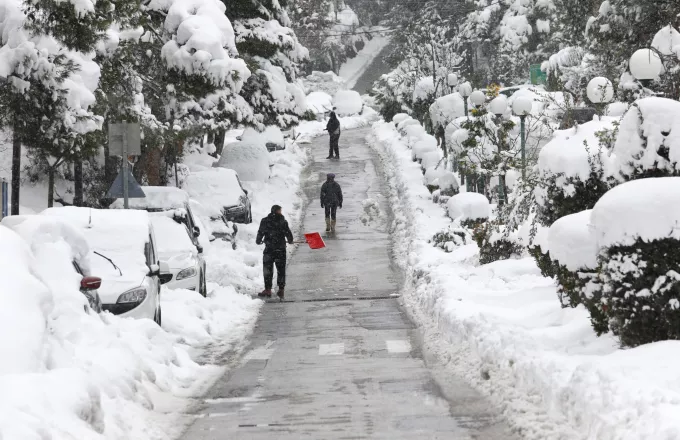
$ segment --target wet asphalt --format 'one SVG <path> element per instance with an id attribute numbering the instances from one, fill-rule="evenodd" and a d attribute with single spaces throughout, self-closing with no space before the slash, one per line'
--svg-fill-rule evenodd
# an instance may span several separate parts
<path id="1" fill-rule="evenodd" d="M 302 228 L 304 232 L 322 232 L 327 246 L 324 250 L 297 249 L 289 263 L 286 302 L 271 302 L 263 305 L 250 345 L 236 365 L 209 390 L 195 410 L 195 419 L 182 438 L 186 440 L 267 439 L 393 439 L 514 440 L 496 410 L 480 395 L 461 380 L 428 363 L 431 356 L 423 353 L 419 333 L 400 306 L 400 276 L 392 262 L 388 229 L 392 215 L 385 198 L 386 186 L 380 174 L 380 161 L 364 142 L 369 129 L 345 131 L 340 140 L 340 161 L 326 161 L 328 138 L 319 138 L 310 147 L 313 160 L 303 175 L 305 193 L 308 199 Z M 339 213 L 336 234 L 325 234 L 324 214 L 318 200 L 318 192 L 327 172 L 334 172 L 343 190 L 345 201 Z"/>

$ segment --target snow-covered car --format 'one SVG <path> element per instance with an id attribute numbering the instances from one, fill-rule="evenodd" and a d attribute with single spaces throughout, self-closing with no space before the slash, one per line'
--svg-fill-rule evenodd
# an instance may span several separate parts
<path id="1" fill-rule="evenodd" d="M 152 223 L 147 212 L 140 210 L 107 210 L 75 207 L 47 208 L 42 214 L 60 218 L 81 231 L 94 255 L 90 258 L 91 270 L 99 275 L 102 281 L 99 291 L 103 310 L 124 317 L 153 319 L 156 323 L 161 324 L 160 279 L 161 265 Z"/>
<path id="2" fill-rule="evenodd" d="M 129 199 L 128 205 L 130 209 L 140 209 L 152 213 L 162 212 L 170 214 L 175 220 L 184 224 L 191 233 L 191 240 L 197 246 L 199 246 L 198 238 L 202 232 L 197 220 L 192 211 L 190 199 L 189 195 L 183 190 L 175 187 L 145 186 L 143 189 L 146 197 Z M 124 209 L 124 199 L 116 199 L 109 207 L 113 209 Z"/>
<path id="3" fill-rule="evenodd" d="M 160 261 L 165 263 L 160 275 L 161 283 L 172 289 L 181 288 L 196 291 L 205 297 L 207 293 L 206 284 L 206 264 L 202 254 L 203 249 L 193 241 L 193 237 L 186 225 L 163 213 L 153 213 L 150 218 L 156 235 Z"/>
<path id="4" fill-rule="evenodd" d="M 88 302 L 88 306 L 84 306 L 86 311 L 90 309 L 99 314 L 102 310 L 102 305 L 98 290 L 101 285 L 101 278 L 91 275 L 90 266 L 90 251 L 85 238 L 78 230 L 60 219 L 34 215 L 17 215 L 4 218 L 1 224 L 17 233 L 29 246 L 35 253 L 42 254 L 42 252 L 49 253 L 51 260 L 50 265 L 54 267 L 59 277 L 63 280 L 75 280 L 71 286 L 79 289 Z M 60 258 L 66 261 L 53 261 Z"/>
<path id="5" fill-rule="evenodd" d="M 210 216 L 211 220 L 221 217 L 226 225 L 231 222 L 248 224 L 252 222 L 252 211 L 248 193 L 243 187 L 236 171 L 229 168 L 216 167 L 191 173 L 185 181 L 184 188 L 193 199 L 202 200 L 202 204 L 210 209 Z M 217 232 L 213 227 L 213 233 Z"/>

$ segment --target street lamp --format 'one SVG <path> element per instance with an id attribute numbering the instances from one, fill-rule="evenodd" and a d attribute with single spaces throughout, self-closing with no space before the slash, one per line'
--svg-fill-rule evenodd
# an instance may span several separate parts
<path id="1" fill-rule="evenodd" d="M 451 94 L 452 93 L 454 88 L 458 83 L 458 78 L 457 74 L 453 73 L 449 73 L 447 77 L 447 83 L 451 90 Z"/>
<path id="2" fill-rule="evenodd" d="M 614 95 L 614 91 L 612 83 L 609 79 L 602 77 L 595 77 L 588 83 L 587 90 L 587 95 L 590 101 L 594 104 L 606 104 L 612 101 Z"/>
<path id="3" fill-rule="evenodd" d="M 468 105 L 467 101 L 471 94 L 472 94 L 472 89 L 473 91 L 471 84 L 468 82 L 463 82 L 459 87 L 459 92 L 462 97 L 463 97 L 465 114 L 466 118 L 468 115 Z"/>
<path id="4" fill-rule="evenodd" d="M 507 97 L 503 95 L 499 95 L 490 102 L 489 109 L 496 117 L 497 124 L 501 122 L 501 118 L 506 112 L 508 108 L 508 102 Z M 499 207 L 503 207 L 506 196 L 505 181 L 505 171 L 503 166 L 498 178 L 499 182 L 499 201 L 498 203 Z M 503 147 L 500 136 L 498 136 L 498 152 L 500 164 L 503 161 L 502 156 Z"/>
<path id="5" fill-rule="evenodd" d="M 521 145 L 522 178 L 526 178 L 526 144 L 525 121 L 526 117 L 531 111 L 533 105 L 532 100 L 526 97 L 519 97 L 514 100 L 512 107 L 515 114 L 520 117 Z"/>
<path id="6" fill-rule="evenodd" d="M 647 88 L 652 81 L 658 79 L 664 68 L 662 61 L 658 54 L 650 49 L 646 48 L 637 50 L 631 57 L 629 63 L 629 68 L 632 75 L 646 88 Z"/>
<path id="7" fill-rule="evenodd" d="M 479 107 L 483 105 L 486 101 L 486 97 L 485 93 L 479 90 L 475 90 L 470 96 L 470 100 L 472 104 L 476 107 Z"/>

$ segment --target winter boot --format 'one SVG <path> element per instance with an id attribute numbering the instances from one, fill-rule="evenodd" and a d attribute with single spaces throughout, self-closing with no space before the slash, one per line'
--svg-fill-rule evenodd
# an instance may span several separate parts
<path id="1" fill-rule="evenodd" d="M 272 294 L 272 290 L 270 289 L 266 289 L 264 290 L 258 294 L 258 297 L 265 298 L 271 298 Z"/>
<path id="2" fill-rule="evenodd" d="M 327 218 L 325 219 L 326 223 L 326 232 L 330 232 L 331 230 L 331 222 L 330 218 Z"/>
<path id="3" fill-rule="evenodd" d="M 334 234 L 336 225 L 336 220 L 331 220 L 330 224 L 331 232 L 333 232 Z"/>
<path id="4" fill-rule="evenodd" d="M 277 295 L 282 302 L 284 298 L 284 289 L 283 287 L 279 287 L 279 289 L 277 293 Z"/>

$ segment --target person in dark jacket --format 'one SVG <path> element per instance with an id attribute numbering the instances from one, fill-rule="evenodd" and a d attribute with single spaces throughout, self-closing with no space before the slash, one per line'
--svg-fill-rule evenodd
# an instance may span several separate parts
<path id="1" fill-rule="evenodd" d="M 322 185 L 321 190 L 320 199 L 322 208 L 325 208 L 326 232 L 335 232 L 336 222 L 336 212 L 337 208 L 342 208 L 343 200 L 343 195 L 340 185 L 335 180 L 335 174 L 329 173 L 327 176 L 327 181 Z"/>
<path id="2" fill-rule="evenodd" d="M 333 159 L 335 154 L 335 159 L 339 159 L 339 149 L 340 127 L 340 123 L 334 111 L 330 113 L 330 118 L 327 124 L 326 130 L 329 132 L 330 137 L 330 141 L 329 154 L 327 159 Z"/>
<path id="3" fill-rule="evenodd" d="M 282 301 L 284 297 L 286 261 L 286 243 L 293 244 L 293 235 L 285 218 L 282 214 L 282 208 L 278 205 L 274 205 L 271 209 L 271 213 L 266 217 L 262 219 L 259 228 L 256 239 L 257 245 L 265 244 L 263 256 L 263 269 L 265 288 L 258 296 L 269 298 L 272 296 L 272 286 L 274 266 L 276 265 L 278 290 L 277 295 Z"/>

